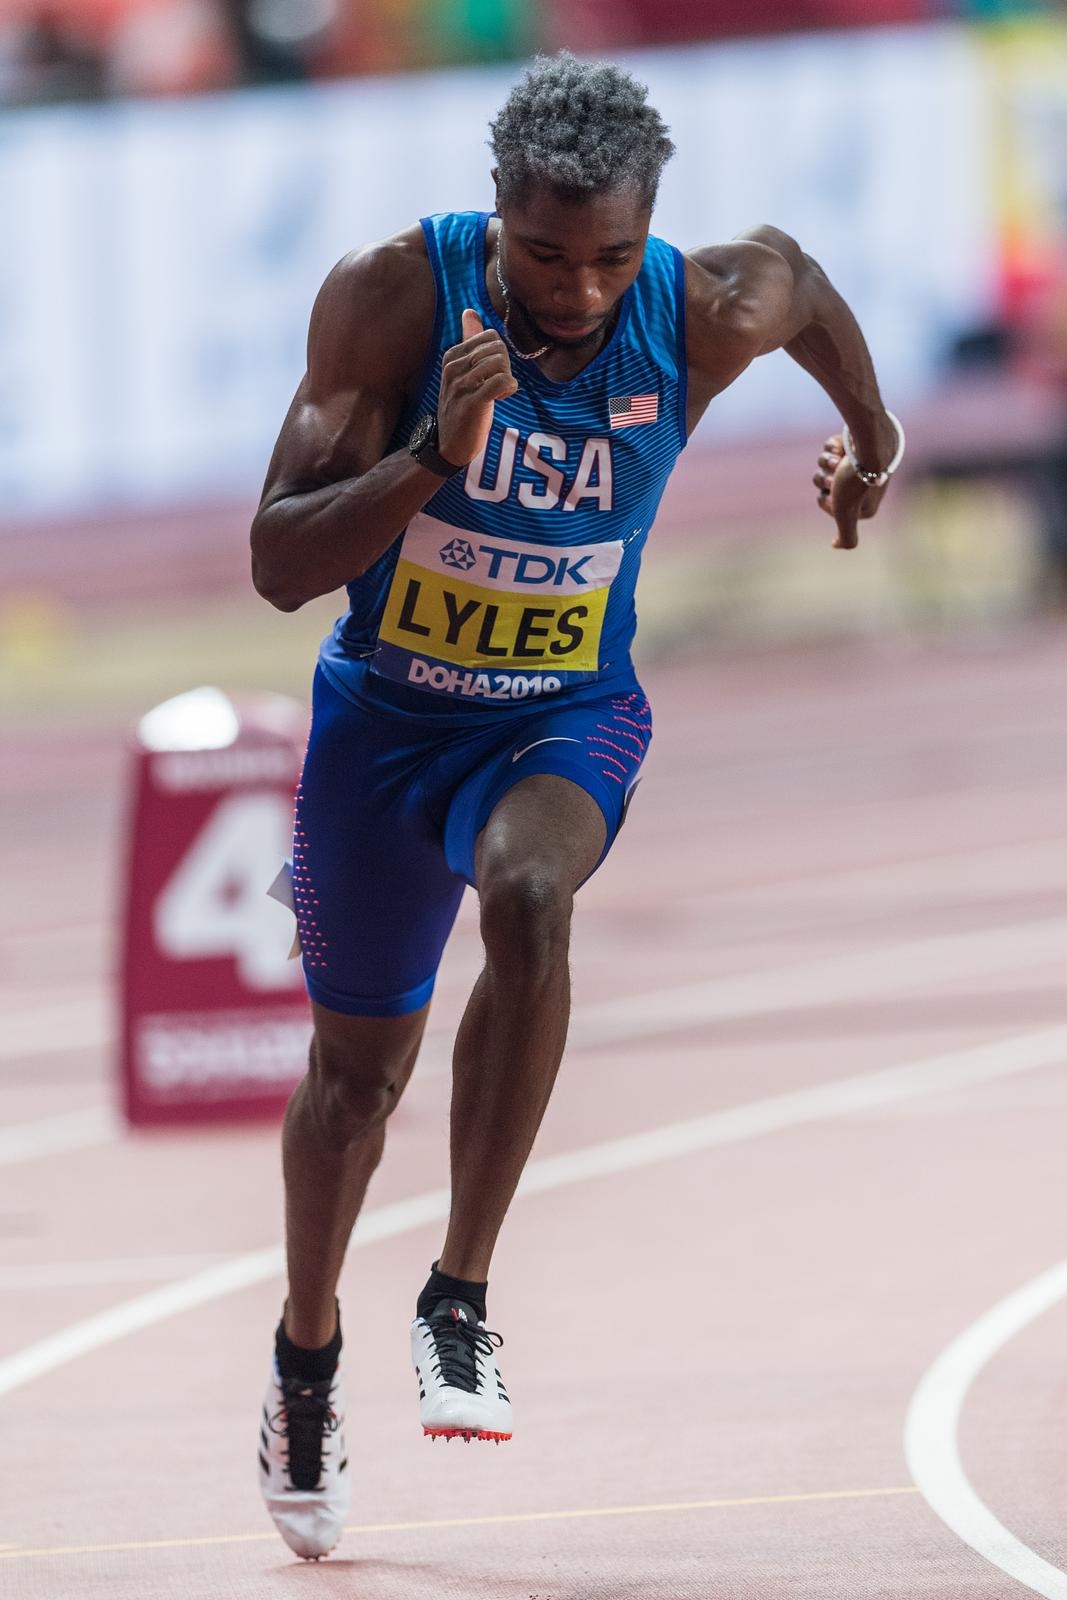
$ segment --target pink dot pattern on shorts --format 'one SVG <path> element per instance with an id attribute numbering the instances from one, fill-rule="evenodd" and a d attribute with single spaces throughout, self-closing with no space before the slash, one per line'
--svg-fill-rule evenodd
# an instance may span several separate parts
<path id="1" fill-rule="evenodd" d="M 301 779 L 296 788 L 294 814 L 293 865 L 293 889 L 300 944 L 305 965 L 312 969 L 322 969 L 328 967 L 328 945 L 321 933 L 315 910 L 319 905 L 309 867 L 307 838 L 301 819 L 303 784 Z"/>

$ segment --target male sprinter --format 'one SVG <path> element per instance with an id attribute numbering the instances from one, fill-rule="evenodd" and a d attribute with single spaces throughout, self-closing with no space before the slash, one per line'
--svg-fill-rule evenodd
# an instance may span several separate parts
<path id="1" fill-rule="evenodd" d="M 283 426 L 252 532 L 255 587 L 282 611 L 346 585 L 350 607 L 323 645 L 314 686 L 313 728 L 297 800 L 293 877 L 303 962 L 315 1020 L 308 1075 L 291 1098 L 283 1135 L 289 1285 L 260 1435 L 261 1488 L 283 1537 L 301 1556 L 319 1558 L 337 1543 L 349 1502 L 335 1291 L 348 1240 L 383 1147 L 385 1125 L 415 1065 L 436 970 L 466 884 L 477 890 L 486 959 L 455 1039 L 451 1132 L 452 1208 L 443 1247 L 417 1302 L 412 1338 L 424 1432 L 434 1436 L 509 1440 L 513 1418 L 486 1323 L 486 1287 L 493 1247 L 550 1096 L 568 1030 L 568 931 L 575 890 L 599 867 L 616 837 L 650 739 L 651 712 L 630 663 L 637 570 L 666 479 L 705 407 L 759 355 L 782 347 L 817 379 L 841 411 L 847 429 L 825 445 L 813 480 L 843 549 L 857 544 L 857 518 L 872 515 L 903 447 L 854 318 L 813 261 L 771 227 L 684 255 L 647 231 L 661 169 L 674 148 L 643 87 L 616 68 L 563 55 L 536 61 L 491 125 L 497 212 L 440 215 L 346 258 L 329 274 L 312 314 L 307 371 Z"/>

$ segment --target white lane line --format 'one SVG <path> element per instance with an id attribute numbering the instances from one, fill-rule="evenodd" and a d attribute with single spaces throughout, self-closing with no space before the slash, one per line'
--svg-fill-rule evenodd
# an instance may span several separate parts
<path id="1" fill-rule="evenodd" d="M 623 996 L 575 1009 L 569 1045 L 589 1045 L 677 1030 L 708 1022 L 843 1004 L 848 1001 L 883 996 L 965 978 L 989 976 L 1061 961 L 1067 946 L 1067 917 L 934 937 L 831 956 L 770 971 L 752 971 L 733 978 L 704 981 L 645 994 Z"/>
<path id="2" fill-rule="evenodd" d="M 37 1158 L 94 1146 L 117 1139 L 122 1134 L 122 1125 L 116 1113 L 108 1106 L 98 1106 L 24 1123 L 0 1130 L 0 1166 L 12 1165 Z"/>
<path id="3" fill-rule="evenodd" d="M 1067 1059 L 1066 1025 L 761 1100 L 529 1163 L 517 1191 L 525 1196 L 652 1164 L 702 1149 L 729 1144 L 831 1117 L 883 1107 L 916 1096 L 971 1086 L 1007 1075 L 1055 1065 Z M 79 1357 L 185 1311 L 283 1274 L 284 1260 L 281 1246 L 239 1256 L 77 1323 L 0 1362 L 0 1396 Z M 355 1249 L 447 1219 L 449 1190 L 440 1188 L 363 1214 L 350 1241 Z"/>
<path id="4" fill-rule="evenodd" d="M 29 1262 L 16 1266 L 0 1266 L 0 1293 L 36 1289 L 79 1287 L 167 1279 L 232 1258 L 229 1253 L 204 1251 L 193 1254 L 93 1261 L 49 1262 Z"/>
<path id="5" fill-rule="evenodd" d="M 1067 947 L 1067 917 L 910 941 L 722 979 L 713 979 L 574 1007 L 567 1042 L 568 1053 L 697 1027 L 708 1023 L 839 1005 L 849 1001 L 886 996 L 971 977 L 983 977 L 1060 962 Z M 416 1070 L 421 1083 L 450 1071 L 453 1029 L 427 1034 Z"/>
<path id="6" fill-rule="evenodd" d="M 1067 917 L 909 941 L 721 979 L 713 979 L 574 1007 L 568 1039 L 568 1052 L 697 1027 L 706 1023 L 831 1006 L 866 998 L 881 997 L 971 977 L 983 977 L 1060 961 L 1067 946 Z M 28 1146 L 23 1154 L 20 1127 L 12 1127 L 0 1141 L 0 1166 L 53 1153 L 48 1144 L 50 1122 L 56 1121 L 57 1150 L 111 1141 L 121 1132 L 118 1121 L 101 1111 L 97 1137 L 68 1134 L 66 1117 L 28 1124 Z M 429 1033 L 421 1051 L 418 1081 L 434 1078 L 450 1070 L 452 1029 Z"/>
<path id="7" fill-rule="evenodd" d="M 1067 1296 L 1067 1262 L 1063 1262 L 1025 1285 L 993 1307 L 960 1335 L 938 1358 L 920 1381 L 907 1413 L 904 1444 L 908 1466 L 915 1483 L 932 1509 L 961 1540 L 985 1559 L 1031 1591 L 1050 1600 L 1067 1600 L 1067 1574 L 1043 1559 L 1009 1532 L 981 1501 L 966 1476 L 959 1454 L 958 1427 L 961 1410 L 972 1384 L 991 1359 L 1024 1328 Z"/>
<path id="8" fill-rule="evenodd" d="M 1057 835 L 1021 843 L 927 856 L 907 856 L 876 863 L 865 863 L 795 878 L 784 875 L 701 889 L 697 894 L 681 894 L 673 904 L 687 911 L 709 913 L 720 903 L 753 902 L 833 904 L 859 896 L 879 896 L 891 902 L 942 899 L 947 893 L 961 901 L 986 901 L 998 895 L 1044 894 L 1067 881 L 1067 836 Z"/>
<path id="9" fill-rule="evenodd" d="M 116 1306 L 110 1310 L 81 1321 L 33 1345 L 0 1363 L 0 1396 L 67 1363 L 130 1334 L 163 1321 L 172 1316 L 279 1275 L 283 1267 L 283 1252 L 279 1246 L 241 1256 Z"/>
<path id="10" fill-rule="evenodd" d="M 64 998 L 47 1005 L 0 1012 L 0 1061 L 19 1060 L 28 1057 L 76 1050 L 80 1051 L 101 1050 L 110 1045 L 114 1034 L 112 1004 L 103 991 L 75 998 Z"/>
<path id="11" fill-rule="evenodd" d="M 857 893 L 889 892 L 893 898 L 949 887 L 968 897 L 1047 888 L 1056 878 L 1051 864 L 1056 853 L 1067 848 L 1067 840 L 1052 838 L 921 857 L 906 857 L 884 862 L 835 868 L 807 877 L 724 884 L 678 900 L 681 910 L 711 912 L 716 905 L 744 900 L 838 899 Z M 104 1050 L 113 1044 L 115 1018 L 112 1000 L 104 989 L 77 997 L 66 997 L 49 1004 L 1 1013 L 0 1061 L 75 1050 Z M 462 913 L 476 934 L 472 898 L 467 899 Z"/>

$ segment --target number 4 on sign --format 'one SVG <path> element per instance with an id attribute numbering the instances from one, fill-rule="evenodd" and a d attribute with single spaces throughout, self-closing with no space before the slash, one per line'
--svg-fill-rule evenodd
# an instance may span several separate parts
<path id="1" fill-rule="evenodd" d="M 291 802 L 277 793 L 235 795 L 220 802 L 157 898 L 154 915 L 155 938 L 160 953 L 177 961 L 233 957 L 239 977 L 250 989 L 263 990 L 299 987 L 302 980 L 301 968 L 287 961 L 292 929 L 285 909 L 266 896 L 280 859 L 288 853 L 291 833 Z"/>

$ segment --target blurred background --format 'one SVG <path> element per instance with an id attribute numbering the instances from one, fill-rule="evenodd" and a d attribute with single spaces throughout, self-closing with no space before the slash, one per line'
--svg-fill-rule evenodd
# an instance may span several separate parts
<path id="1" fill-rule="evenodd" d="M 816 256 L 855 309 L 910 445 L 903 471 L 855 554 L 836 556 L 810 482 L 821 440 L 840 424 L 820 389 L 782 353 L 760 360 L 710 409 L 669 484 L 639 588 L 639 664 L 804 652 L 982 651 L 1057 633 L 1067 607 L 1067 14 L 1062 6 L 1001 0 L 566 0 L 0 0 L 0 720 L 4 734 L 0 797 L 6 901 L 0 1001 L 39 1000 L 25 1026 L 35 1039 L 59 992 L 88 1043 L 112 1038 L 109 990 L 130 827 L 126 734 L 149 708 L 198 685 L 283 692 L 306 706 L 316 647 L 342 605 L 335 595 L 283 616 L 255 596 L 248 577 L 247 531 L 273 441 L 302 371 L 308 312 L 321 279 L 342 253 L 436 210 L 493 207 L 487 127 L 530 52 L 565 46 L 610 55 L 645 79 L 679 147 L 663 181 L 654 227 L 682 248 L 723 239 L 759 221 L 785 228 Z"/>
<path id="2" fill-rule="evenodd" d="M 283 616 L 251 590 L 247 532 L 274 439 L 303 368 L 307 319 L 320 281 L 343 253 L 437 210 L 493 207 L 487 128 L 529 54 L 562 46 L 615 59 L 646 81 L 676 140 L 653 226 L 685 249 L 767 221 L 796 235 L 854 307 L 909 443 L 904 467 L 856 552 L 838 554 L 810 483 L 821 441 L 840 425 L 822 391 L 781 352 L 759 361 L 711 408 L 669 482 L 638 592 L 638 664 L 656 708 L 656 745 L 612 865 L 584 890 L 574 954 L 578 1025 L 539 1149 L 553 1155 L 692 1115 L 993 1041 L 1009 1030 L 1062 1023 L 1067 753 L 1062 714 L 1067 612 L 1067 4 L 1006 0 L 0 0 L 0 1167 L 18 1164 L 0 1193 L 0 1388 L 12 1475 L 0 1563 L 23 1541 L 95 1551 L 77 1570 L 13 1564 L 14 1597 L 293 1594 L 273 1551 L 248 1473 L 262 1341 L 277 1316 L 281 1196 L 275 1126 L 130 1134 L 113 1114 L 124 1040 L 162 1099 L 272 1093 L 273 1116 L 305 1063 L 308 1023 L 289 914 L 263 894 L 289 845 L 292 790 L 318 642 L 342 607 L 337 594 Z M 375 1486 L 356 1514 L 373 1522 L 559 1506 L 671 1504 L 739 1494 L 745 1520 L 649 1535 L 643 1569 L 617 1518 L 589 1536 L 549 1522 L 535 1577 L 536 1527 L 503 1531 L 496 1569 L 481 1527 L 444 1563 L 433 1534 L 424 1567 L 376 1566 L 374 1595 L 468 1593 L 543 1595 L 556 1569 L 609 1575 L 568 1595 L 669 1593 L 791 1595 L 900 1593 L 989 1594 L 962 1544 L 956 1569 L 899 1498 L 832 1513 L 821 1490 L 906 1482 L 898 1453 L 902 1402 L 945 1339 L 1061 1250 L 1063 1084 L 1033 1073 L 1035 1088 L 954 1089 L 925 1114 L 888 1111 L 811 1129 L 808 1143 L 663 1161 L 659 1176 L 584 1184 L 519 1211 L 497 1282 L 535 1443 L 524 1470 L 444 1481 L 392 1431 L 411 1384 L 393 1322 L 432 1255 L 417 1230 L 366 1266 L 384 1313 L 359 1320 Z M 1062 1444 L 1046 1428 L 1062 1407 L 1062 1324 L 1025 1347 L 982 1434 L 1010 1527 L 1045 1517 L 1045 1552 L 1063 1563 Z M 449 1043 L 482 953 L 470 895 L 443 964 L 426 1046 L 373 1195 L 388 1207 L 445 1182 Z M 128 737 L 149 709 L 200 685 L 289 696 L 297 725 L 280 766 L 267 746 L 230 748 L 226 705 L 197 701 L 218 748 L 185 748 L 174 716 L 150 760 Z M 55 1330 L 234 1259 L 220 1308 L 111 1353 Z M 565 1370 L 575 1340 L 549 1341 L 513 1306 L 566 1304 L 569 1332 L 591 1319 L 599 1361 Z M 603 1317 L 644 1258 L 671 1289 L 670 1315 Z M 762 1548 L 751 1497 L 818 1491 L 787 1514 Z M 88 1349 L 99 1364 L 9 1393 Z M 190 1368 L 178 1408 L 161 1394 L 162 1375 Z M 43 1418 L 61 1446 L 38 1481 Z M 172 1555 L 130 1553 L 139 1537 L 174 1541 Z M 680 1357 L 678 1327 L 704 1332 Z"/>
<path id="3" fill-rule="evenodd" d="M 56 706 L 135 711 L 198 680 L 306 690 L 314 645 L 339 607 L 333 598 L 281 619 L 249 591 L 245 534 L 273 440 L 301 371 L 308 313 L 317 285 L 339 255 L 433 210 L 492 206 L 486 129 L 525 56 L 560 46 L 611 55 L 646 79 L 679 145 L 665 178 L 655 227 L 683 247 L 717 240 L 763 220 L 793 232 L 853 304 L 873 350 L 886 397 L 909 429 L 908 466 L 857 559 L 828 563 L 808 484 L 818 443 L 836 422 L 820 390 L 781 354 L 760 362 L 713 408 L 681 463 L 650 546 L 642 598 L 644 651 L 673 650 L 690 641 L 743 645 L 999 627 L 1062 610 L 1067 589 L 1067 19 L 1062 5 L 1005 0 L 600 0 L 0 0 L 0 208 L 7 224 L 0 273 L 0 710 L 23 725 Z"/>

